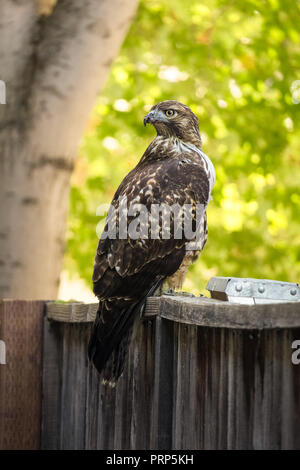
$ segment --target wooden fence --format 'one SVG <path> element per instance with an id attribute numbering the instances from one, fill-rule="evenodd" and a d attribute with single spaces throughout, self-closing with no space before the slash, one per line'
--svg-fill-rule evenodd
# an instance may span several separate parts
<path id="1" fill-rule="evenodd" d="M 86 351 L 91 325 L 97 306 L 77 303 L 63 304 L 36 302 L 2 301 L 0 305 L 0 339 L 6 343 L 6 364 L 0 365 L 0 448 L 89 449 L 300 449 L 300 365 L 292 364 L 292 343 L 300 338 L 300 301 L 280 304 L 240 305 L 209 299 L 171 296 L 149 298 L 143 318 L 136 325 L 134 337 L 124 373 L 114 389 L 103 386 L 94 368 L 88 363 Z"/>

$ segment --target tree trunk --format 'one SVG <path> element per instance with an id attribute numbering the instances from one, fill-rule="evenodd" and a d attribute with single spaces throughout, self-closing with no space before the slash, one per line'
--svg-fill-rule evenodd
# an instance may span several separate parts
<path id="1" fill-rule="evenodd" d="M 53 0 L 39 0 L 43 8 L 48 5 L 51 14 L 40 16 L 36 0 L 1 0 L 0 13 L 0 79 L 6 83 L 6 104 L 0 106 L 0 297 L 12 298 L 51 299 L 56 298 L 63 257 L 70 178 L 79 141 L 96 97 L 103 85 L 111 64 L 118 51 L 136 9 L 137 0 L 59 0 L 52 10 Z"/>

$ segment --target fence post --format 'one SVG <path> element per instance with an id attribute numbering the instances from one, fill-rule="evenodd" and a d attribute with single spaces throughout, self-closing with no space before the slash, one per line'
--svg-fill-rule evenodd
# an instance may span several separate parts
<path id="1" fill-rule="evenodd" d="M 0 300 L 0 338 L 5 344 L 6 353 L 5 364 L 0 363 L 0 449 L 6 450 L 25 449 L 39 449 L 40 445 L 42 386 L 42 346 L 44 301 Z"/>

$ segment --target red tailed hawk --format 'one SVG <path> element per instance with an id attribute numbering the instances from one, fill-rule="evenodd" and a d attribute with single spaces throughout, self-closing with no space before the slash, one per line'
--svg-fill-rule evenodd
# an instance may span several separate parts
<path id="1" fill-rule="evenodd" d="M 125 358 L 130 342 L 134 321 L 146 300 L 166 279 L 171 288 L 181 288 L 185 275 L 190 264 L 196 260 L 204 246 L 207 238 L 206 209 L 215 180 L 215 171 L 212 163 L 201 149 L 201 140 L 197 118 L 188 106 L 176 101 L 170 100 L 157 103 L 145 117 L 144 124 L 151 123 L 157 131 L 157 135 L 148 147 L 137 165 L 122 181 L 113 199 L 106 221 L 104 232 L 100 239 L 95 260 L 93 278 L 94 293 L 99 298 L 99 307 L 91 335 L 88 350 L 89 357 L 99 372 L 103 374 L 104 383 L 114 384 L 123 371 Z M 184 230 L 178 232 L 177 221 L 189 220 L 192 230 L 192 236 L 187 236 Z M 168 224 L 164 215 L 171 206 L 180 210 L 171 211 Z M 199 205 L 202 210 L 201 217 L 196 217 L 196 209 Z"/>

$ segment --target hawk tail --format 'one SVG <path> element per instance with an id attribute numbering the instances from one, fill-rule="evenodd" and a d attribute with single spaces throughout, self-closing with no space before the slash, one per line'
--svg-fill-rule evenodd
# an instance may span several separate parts
<path id="1" fill-rule="evenodd" d="M 88 357 L 92 361 L 98 372 L 103 374 L 103 383 L 112 385 L 113 386 L 123 371 L 125 359 L 131 337 L 135 317 L 132 304 L 129 308 L 118 308 L 118 305 L 112 306 L 113 310 L 107 309 L 103 301 L 100 301 L 95 322 L 93 326 L 88 347 Z"/>
<path id="2" fill-rule="evenodd" d="M 95 322 L 93 326 L 88 347 L 88 357 L 93 363 L 99 373 L 102 374 L 102 383 L 109 385 L 113 387 L 124 370 L 125 363 L 131 340 L 135 320 L 142 310 L 145 304 L 147 297 L 155 291 L 162 281 L 161 280 L 153 286 L 143 298 L 138 301 L 125 304 L 119 300 L 108 305 L 107 302 L 100 300 Z"/>
<path id="3" fill-rule="evenodd" d="M 123 371 L 125 366 L 125 362 L 129 348 L 133 331 L 133 324 L 124 335 L 116 348 L 112 352 L 103 370 L 102 377 L 102 383 L 111 387 L 115 386 L 118 379 L 121 375 Z"/>

